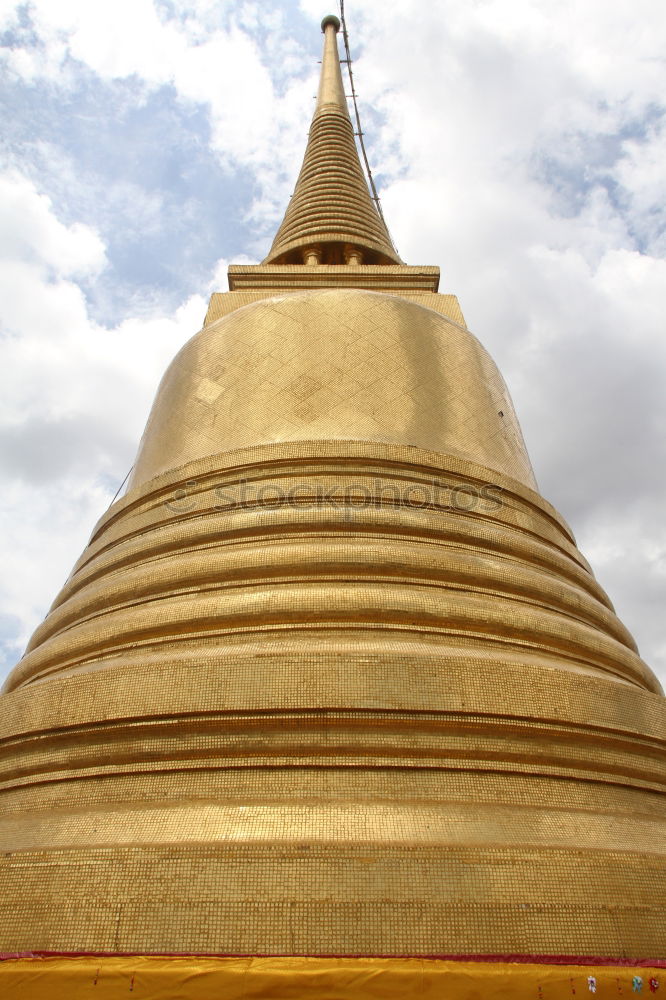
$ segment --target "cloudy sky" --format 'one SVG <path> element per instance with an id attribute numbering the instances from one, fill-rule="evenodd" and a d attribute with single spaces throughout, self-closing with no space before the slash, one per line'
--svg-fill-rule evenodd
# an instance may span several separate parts
<path id="1" fill-rule="evenodd" d="M 14 664 L 129 469 L 159 377 L 173 354 L 201 325 L 210 291 L 225 291 L 229 261 L 258 261 L 267 250 L 295 181 L 313 108 L 321 40 L 319 21 L 337 6 L 313 0 L 26 0 L 0 0 L 3 126 L 0 178 L 0 444 L 2 532 L 1 676 Z M 666 208 L 666 10 L 662 0 L 398 0 L 348 0 L 345 5 L 364 126 L 387 221 L 403 260 L 442 267 L 441 290 L 458 294 L 468 323 L 499 363 L 512 392 L 542 492 L 564 514 L 644 655 L 666 683 L 666 455 Z"/>

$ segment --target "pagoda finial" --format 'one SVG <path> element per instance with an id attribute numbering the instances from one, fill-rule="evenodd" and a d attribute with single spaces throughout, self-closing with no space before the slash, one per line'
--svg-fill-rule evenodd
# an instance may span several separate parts
<path id="1" fill-rule="evenodd" d="M 357 265 L 361 263 L 384 264 L 401 264 L 386 227 L 371 198 L 358 154 L 343 84 L 337 41 L 341 21 L 332 13 L 323 19 L 324 44 L 318 97 L 303 163 L 289 206 L 264 264 L 327 263 Z"/>
<path id="2" fill-rule="evenodd" d="M 334 15 L 330 14 L 323 19 L 321 26 L 325 37 L 316 113 L 335 109 L 340 111 L 349 117 L 348 108 L 342 78 L 336 35 L 340 28 L 340 20 Z"/>

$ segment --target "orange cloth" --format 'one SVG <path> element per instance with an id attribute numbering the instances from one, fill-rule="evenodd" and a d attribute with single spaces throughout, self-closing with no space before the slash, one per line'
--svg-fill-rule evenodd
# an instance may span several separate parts
<path id="1" fill-rule="evenodd" d="M 405 1000 L 414 996 L 424 1000 L 555 1000 L 592 997 L 609 998 L 666 997 L 666 968 L 623 965 L 574 965 L 460 961 L 435 959 L 366 957 L 360 958 L 265 957 L 230 958 L 125 956 L 87 957 L 23 957 L 0 960 L 0 997 L 4 1000 L 113 1000 L 123 997 L 134 1000 L 283 1000 Z"/>

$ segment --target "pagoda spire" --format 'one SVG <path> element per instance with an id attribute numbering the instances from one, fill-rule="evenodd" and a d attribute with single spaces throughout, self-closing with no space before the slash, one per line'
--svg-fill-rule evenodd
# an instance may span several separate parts
<path id="1" fill-rule="evenodd" d="M 322 31 L 324 35 L 324 46 L 320 79 L 315 116 L 330 111 L 341 113 L 350 118 L 349 114 L 342 77 L 340 60 L 337 45 L 337 33 L 340 27 L 340 20 L 334 15 L 328 15 L 322 22 Z"/>
<path id="2" fill-rule="evenodd" d="M 384 223 L 372 201 L 359 159 L 343 85 L 337 42 L 340 21 L 332 14 L 323 19 L 324 46 L 317 102 L 302 167 L 289 205 L 264 264 L 328 263 L 333 264 L 401 264 Z"/>

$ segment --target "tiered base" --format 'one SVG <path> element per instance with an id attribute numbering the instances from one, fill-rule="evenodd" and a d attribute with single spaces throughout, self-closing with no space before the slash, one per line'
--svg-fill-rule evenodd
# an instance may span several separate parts
<path id="1" fill-rule="evenodd" d="M 0 947 L 3 951 L 230 955 L 375 955 L 375 970 L 394 968 L 385 955 L 599 955 L 614 958 L 666 958 L 666 702 L 555 511 L 530 489 L 459 458 L 377 443 L 302 442 L 248 449 L 202 459 L 136 489 L 111 508 L 13 676 L 0 706 Z"/>

